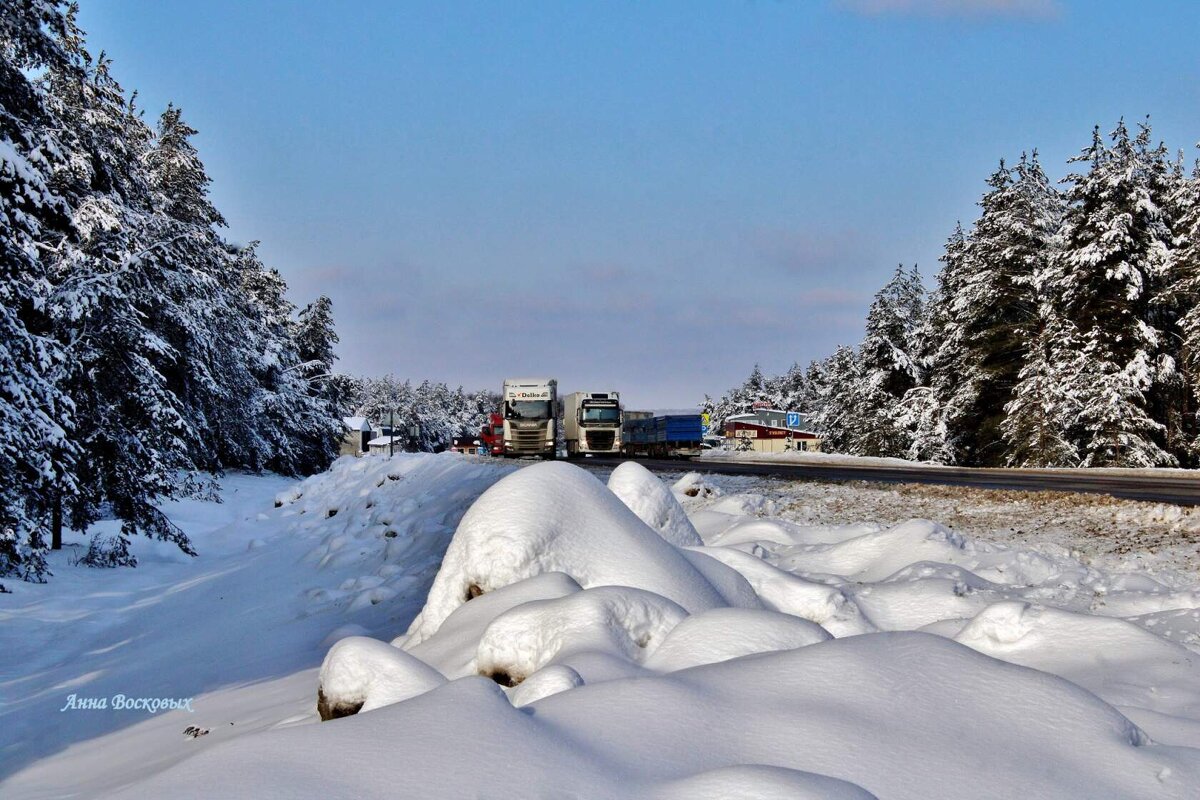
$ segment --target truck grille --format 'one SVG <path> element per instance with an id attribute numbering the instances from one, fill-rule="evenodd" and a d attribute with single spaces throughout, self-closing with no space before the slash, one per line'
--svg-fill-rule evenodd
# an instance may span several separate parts
<path id="1" fill-rule="evenodd" d="M 535 450 L 539 451 L 545 448 L 546 432 L 540 429 L 526 430 L 518 430 L 512 430 L 512 442 L 514 449 L 521 450 Z"/>
<path id="2" fill-rule="evenodd" d="M 611 430 L 590 430 L 586 432 L 586 445 L 587 449 L 597 451 L 612 451 L 614 443 L 615 432 Z"/>

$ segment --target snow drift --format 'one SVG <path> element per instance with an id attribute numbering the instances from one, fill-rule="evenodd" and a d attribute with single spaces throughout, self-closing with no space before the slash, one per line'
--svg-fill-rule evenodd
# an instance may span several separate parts
<path id="1" fill-rule="evenodd" d="M 43 762 L 0 790 L 40 785 L 42 796 L 114 792 L 117 797 L 405 796 L 730 798 L 734 797 L 1193 798 L 1200 787 L 1200 690 L 1189 630 L 1200 630 L 1196 588 L 1141 571 L 1109 571 L 1081 562 L 1065 549 L 1016 547 L 978 541 L 930 521 L 806 525 L 773 517 L 785 507 L 758 484 L 687 476 L 670 489 L 640 467 L 615 470 L 607 485 L 575 466 L 553 462 L 520 468 L 441 456 L 346 463 L 279 496 L 279 507 L 255 534 L 254 559 L 277 553 L 278 586 L 291 586 L 294 620 L 324 643 L 322 667 L 196 699 L 204 714 L 186 720 L 211 732 L 181 747 L 156 744 L 162 731 L 179 740 L 176 720 L 152 720 Z M 148 750 L 157 754 L 132 785 L 104 765 Z M 46 790 L 80 764 L 100 775 Z M 258 704 L 235 717 L 233 700 Z M 231 592 L 218 575 L 210 586 Z"/>

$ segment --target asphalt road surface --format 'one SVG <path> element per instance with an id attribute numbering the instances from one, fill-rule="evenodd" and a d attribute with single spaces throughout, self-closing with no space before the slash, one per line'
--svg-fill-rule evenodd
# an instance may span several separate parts
<path id="1" fill-rule="evenodd" d="M 911 466 L 872 466 L 767 462 L 730 462 L 721 460 L 659 459 L 636 459 L 652 471 L 693 471 L 716 474 L 761 476 L 795 480 L 851 481 L 857 480 L 894 483 L 918 483 L 1012 490 L 1077 492 L 1109 495 L 1120 498 L 1191 506 L 1200 505 L 1200 477 L 1101 473 L 1084 470 L 997 469 Z M 588 464 L 614 466 L 620 463 L 620 459 L 588 459 Z"/>

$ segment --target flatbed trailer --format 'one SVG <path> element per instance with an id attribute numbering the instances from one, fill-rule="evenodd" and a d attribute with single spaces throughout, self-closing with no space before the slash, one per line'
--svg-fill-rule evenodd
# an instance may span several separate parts
<path id="1" fill-rule="evenodd" d="M 703 421 L 699 414 L 691 415 L 666 415 L 647 417 L 627 415 L 622 434 L 622 454 L 633 457 L 670 458 L 687 458 L 697 456 L 701 454 L 704 431 Z"/>

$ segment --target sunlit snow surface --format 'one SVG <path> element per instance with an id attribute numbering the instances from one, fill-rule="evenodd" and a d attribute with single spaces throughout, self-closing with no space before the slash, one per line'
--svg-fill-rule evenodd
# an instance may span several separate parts
<path id="1" fill-rule="evenodd" d="M 53 582 L 0 597 L 0 795 L 4 797 L 581 797 L 727 798 L 892 797 L 1195 798 L 1200 791 L 1200 649 L 1187 632 L 1200 628 L 1196 572 L 1137 567 L 1137 553 L 1099 557 L 1033 536 L 981 536 L 922 520 L 892 519 L 904 493 L 874 517 L 860 516 L 871 488 L 800 489 L 688 474 L 671 487 L 635 465 L 623 465 L 604 482 L 575 466 L 559 463 L 524 466 L 448 455 L 344 459 L 304 484 L 236 475 L 226 483 L 226 504 L 168 509 L 193 535 L 202 555 L 193 561 L 143 542 L 139 569 L 101 574 L 57 560 Z M 194 712 L 58 711 L 68 697 L 117 694 L 193 698 Z M 317 686 L 358 714 L 317 724 Z M 946 500 L 947 521 L 969 513 L 970 493 Z M 1138 517 L 1125 514 L 1131 537 L 1139 533 Z M 197 739 L 182 735 L 189 725 L 209 731 Z"/>

